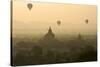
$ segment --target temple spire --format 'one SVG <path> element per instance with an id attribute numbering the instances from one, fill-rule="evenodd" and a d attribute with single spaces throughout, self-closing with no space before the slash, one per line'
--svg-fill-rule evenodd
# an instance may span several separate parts
<path id="1" fill-rule="evenodd" d="M 55 36 L 53 32 L 52 31 L 51 27 L 49 27 L 48 31 L 45 35 L 45 38 L 50 39 L 56 38 L 55 37 Z"/>
<path id="2" fill-rule="evenodd" d="M 52 30 L 50 26 L 48 32 L 48 33 L 52 33 Z"/>

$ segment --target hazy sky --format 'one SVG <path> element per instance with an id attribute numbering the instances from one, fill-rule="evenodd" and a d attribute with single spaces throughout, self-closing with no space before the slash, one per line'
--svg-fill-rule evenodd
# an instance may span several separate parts
<path id="1" fill-rule="evenodd" d="M 36 35 L 41 34 L 45 34 L 47 31 L 50 25 L 51 27 L 52 28 L 54 33 L 57 34 L 76 34 L 80 33 L 85 34 L 96 34 L 96 30 L 97 18 L 96 11 L 97 13 L 96 8 L 97 10 L 96 6 L 82 5 L 65 4 L 49 3 L 32 3 L 33 5 L 32 9 L 30 11 L 27 6 L 28 2 L 26 2 L 14 1 L 13 6 L 13 33 L 26 34 L 38 34 Z M 57 20 L 61 20 L 61 24 L 59 27 L 57 24 Z M 89 21 L 89 23 L 87 24 L 85 23 L 85 19 L 88 19 Z"/>

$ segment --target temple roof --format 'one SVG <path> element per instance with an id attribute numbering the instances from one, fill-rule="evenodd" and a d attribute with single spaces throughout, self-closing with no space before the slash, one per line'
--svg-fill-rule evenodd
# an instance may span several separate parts
<path id="1" fill-rule="evenodd" d="M 49 33 L 46 33 L 45 37 L 48 38 L 54 38 L 55 36 L 53 32 L 52 31 L 51 27 L 49 27 L 48 32 Z"/>

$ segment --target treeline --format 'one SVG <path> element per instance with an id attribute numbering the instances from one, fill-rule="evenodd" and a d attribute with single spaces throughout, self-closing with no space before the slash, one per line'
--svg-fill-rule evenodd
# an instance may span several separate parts
<path id="1" fill-rule="evenodd" d="M 13 47 L 13 60 L 12 58 L 13 65 L 29 65 L 44 64 L 49 64 L 58 63 L 62 63 L 77 62 L 92 61 L 96 61 L 97 59 L 97 53 L 96 49 L 95 49 L 91 46 L 85 46 L 84 51 L 83 48 L 76 48 L 75 50 L 73 49 L 72 49 L 68 51 L 68 49 L 65 50 L 67 51 L 58 51 L 50 49 L 45 49 L 45 48 L 40 46 L 35 43 L 20 42 L 18 42 L 16 47 Z M 75 45 L 75 44 L 74 42 L 70 43 Z M 79 52 L 75 51 L 77 49 L 79 50 Z M 79 44 L 82 45 L 85 43 L 83 43 Z M 80 43 L 76 43 L 78 44 Z"/>

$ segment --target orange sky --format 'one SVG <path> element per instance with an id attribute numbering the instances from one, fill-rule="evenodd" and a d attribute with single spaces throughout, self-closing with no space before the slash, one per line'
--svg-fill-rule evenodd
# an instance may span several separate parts
<path id="1" fill-rule="evenodd" d="M 79 33 L 86 34 L 96 34 L 97 15 L 96 13 L 97 7 L 94 5 L 88 6 L 90 5 L 79 5 L 65 4 L 49 3 L 39 3 L 33 2 L 33 6 L 31 10 L 30 11 L 27 7 L 28 2 L 16 1 L 14 1 L 13 6 L 13 31 L 14 29 L 13 33 L 21 33 L 26 34 L 24 33 L 29 34 L 29 33 L 40 34 L 45 34 L 47 31 L 49 26 L 51 26 L 53 30 L 54 33 L 57 34 L 75 34 Z M 57 24 L 57 20 L 61 20 L 61 24 L 59 27 Z M 85 19 L 89 19 L 89 23 L 87 24 L 85 23 Z"/>

